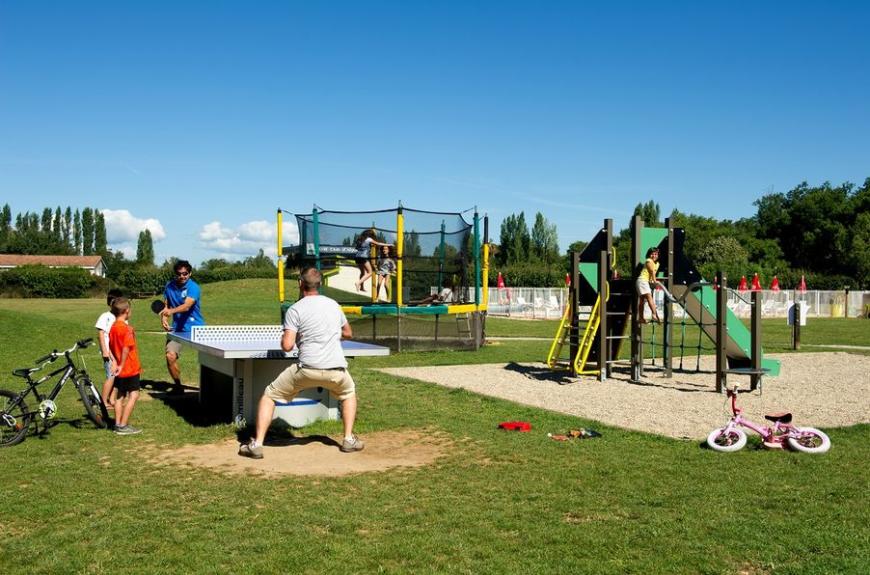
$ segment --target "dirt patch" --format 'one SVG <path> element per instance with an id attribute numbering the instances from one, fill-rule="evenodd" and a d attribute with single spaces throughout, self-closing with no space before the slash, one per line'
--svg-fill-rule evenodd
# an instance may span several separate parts
<path id="1" fill-rule="evenodd" d="M 716 393 L 714 378 L 715 357 L 701 357 L 701 373 L 674 373 L 673 378 L 664 378 L 661 371 L 648 368 L 641 383 L 630 383 L 628 372 L 616 372 L 612 378 L 602 383 L 591 377 L 568 379 L 547 369 L 544 364 L 495 364 L 381 369 L 385 373 L 417 379 L 452 388 L 459 388 L 528 405 L 599 421 L 609 425 L 683 439 L 702 439 L 711 430 L 726 421 L 729 414 L 724 395 Z M 762 421 L 763 414 L 776 411 L 791 411 L 796 424 L 823 428 L 845 426 L 870 422 L 870 356 L 844 353 L 828 352 L 774 355 L 781 363 L 781 376 L 765 378 L 761 393 L 741 394 L 740 403 L 749 419 Z M 748 389 L 749 377 L 729 376 L 729 381 L 738 381 Z"/>
<path id="2" fill-rule="evenodd" d="M 342 453 L 339 449 L 339 439 L 326 436 L 313 436 L 267 441 L 264 447 L 264 457 L 261 461 L 238 456 L 239 443 L 235 440 L 203 445 L 187 445 L 179 448 L 151 447 L 146 451 L 146 456 L 154 464 L 175 464 L 206 468 L 233 475 L 252 475 L 266 477 L 286 475 L 311 476 L 339 476 L 368 472 L 375 472 L 404 467 L 419 467 L 432 463 L 449 449 L 451 442 L 444 434 L 432 434 L 418 430 L 397 432 L 389 431 L 372 433 L 360 438 L 365 441 L 365 450 L 354 453 Z"/>

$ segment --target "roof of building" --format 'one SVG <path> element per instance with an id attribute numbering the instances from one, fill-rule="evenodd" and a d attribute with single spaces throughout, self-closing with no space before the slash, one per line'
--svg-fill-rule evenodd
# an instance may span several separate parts
<path id="1" fill-rule="evenodd" d="M 4 266 L 43 265 L 53 267 L 76 267 L 95 268 L 101 263 L 102 259 L 100 255 L 86 256 L 52 255 L 32 255 L 10 254 L 0 254 L 0 266 Z"/>

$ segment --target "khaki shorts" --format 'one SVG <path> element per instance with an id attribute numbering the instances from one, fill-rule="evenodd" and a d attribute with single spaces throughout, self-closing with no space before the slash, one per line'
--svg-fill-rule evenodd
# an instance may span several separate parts
<path id="1" fill-rule="evenodd" d="M 166 352 L 173 352 L 176 356 L 180 357 L 182 348 L 182 346 L 179 342 L 167 338 L 167 340 L 165 348 Z"/>
<path id="2" fill-rule="evenodd" d="M 651 293 L 651 284 L 647 280 L 641 279 L 636 279 L 636 287 L 638 295 L 641 296 L 646 295 Z"/>
<path id="3" fill-rule="evenodd" d="M 289 402 L 302 390 L 317 387 L 322 387 L 328 390 L 332 396 L 340 400 L 345 400 L 355 395 L 355 384 L 347 369 L 339 369 L 329 370 L 301 367 L 297 364 L 293 364 L 282 372 L 265 390 L 264 395 L 275 401 Z"/>

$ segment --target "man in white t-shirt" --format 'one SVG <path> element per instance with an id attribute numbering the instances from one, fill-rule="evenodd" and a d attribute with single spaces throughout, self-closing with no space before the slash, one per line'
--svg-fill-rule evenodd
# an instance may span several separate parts
<path id="1" fill-rule="evenodd" d="M 248 443 L 240 446 L 239 455 L 259 459 L 263 458 L 262 446 L 273 417 L 276 401 L 290 402 L 301 390 L 314 387 L 323 387 L 342 402 L 342 413 L 344 436 L 340 449 L 343 452 L 361 451 L 365 444 L 352 433 L 357 407 L 355 384 L 347 369 L 347 364 L 340 341 L 352 337 L 352 330 L 339 304 L 318 292 L 322 279 L 321 273 L 315 268 L 307 268 L 300 273 L 299 287 L 302 297 L 286 313 L 283 326 L 282 348 L 286 353 L 299 346 L 298 362 L 285 369 L 266 389 L 258 405 L 255 437 Z"/>

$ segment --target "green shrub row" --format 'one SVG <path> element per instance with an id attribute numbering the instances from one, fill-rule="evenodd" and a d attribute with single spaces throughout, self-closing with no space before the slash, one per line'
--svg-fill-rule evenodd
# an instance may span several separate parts
<path id="1" fill-rule="evenodd" d="M 111 282 L 103 278 L 92 275 L 86 270 L 78 268 L 51 268 L 40 265 L 28 265 L 0 272 L 0 293 L 7 297 L 38 298 L 82 298 L 99 296 L 106 292 Z"/>

